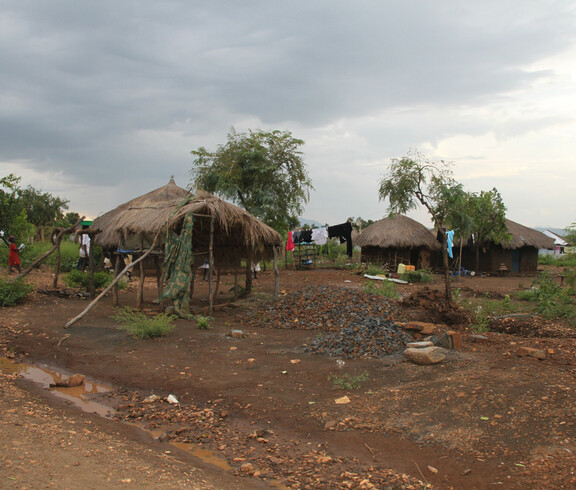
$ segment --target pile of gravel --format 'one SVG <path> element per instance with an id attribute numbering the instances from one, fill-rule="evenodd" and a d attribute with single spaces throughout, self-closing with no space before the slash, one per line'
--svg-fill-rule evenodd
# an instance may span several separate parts
<path id="1" fill-rule="evenodd" d="M 312 352 L 347 359 L 377 359 L 404 349 L 407 343 L 412 340 L 402 329 L 389 320 L 378 318 L 367 318 L 362 321 L 349 325 L 338 332 L 320 337 L 311 341 L 305 350 Z"/>

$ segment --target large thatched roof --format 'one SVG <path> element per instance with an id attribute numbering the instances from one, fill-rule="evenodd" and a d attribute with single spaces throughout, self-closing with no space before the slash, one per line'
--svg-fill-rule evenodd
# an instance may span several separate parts
<path id="1" fill-rule="evenodd" d="M 511 237 L 510 241 L 500 243 L 504 249 L 508 249 L 512 250 L 526 246 L 531 246 L 540 249 L 554 249 L 554 239 L 537 230 L 527 227 L 506 218 L 506 224 Z"/>
<path id="2" fill-rule="evenodd" d="M 277 232 L 246 211 L 232 204 L 226 202 L 209 193 L 201 192 L 194 195 L 179 187 L 172 178 L 169 184 L 119 206 L 94 220 L 91 229 L 101 231 L 95 237 L 95 243 L 108 250 L 123 249 L 143 250 L 149 247 L 156 233 L 167 225 L 171 230 L 179 231 L 185 216 L 191 213 L 195 214 L 192 246 L 194 251 L 202 251 L 208 249 L 210 226 L 210 217 L 214 218 L 214 249 L 219 248 L 221 256 L 223 249 L 235 250 L 235 254 L 245 258 L 249 252 L 260 258 L 273 246 L 281 244 L 281 237 Z M 163 246 L 164 238 L 161 233 L 159 247 Z"/>
<path id="3" fill-rule="evenodd" d="M 416 221 L 404 215 L 395 215 L 392 217 L 387 217 L 376 222 L 364 229 L 358 238 L 354 243 L 355 246 L 366 247 L 393 248 L 426 247 L 435 250 L 439 249 L 440 245 L 433 234 L 423 225 Z"/>

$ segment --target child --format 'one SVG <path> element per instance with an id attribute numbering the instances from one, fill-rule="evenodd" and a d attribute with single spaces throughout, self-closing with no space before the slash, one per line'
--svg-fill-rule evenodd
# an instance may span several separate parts
<path id="1" fill-rule="evenodd" d="M 16 244 L 16 240 L 14 236 L 9 237 L 8 242 L 4 238 L 3 234 L 5 233 L 1 232 L 0 236 L 9 248 L 9 256 L 8 260 L 9 270 L 10 275 L 15 267 L 18 273 L 21 273 L 21 264 L 19 256 L 19 251 L 23 248 L 22 244 L 19 248 Z"/>

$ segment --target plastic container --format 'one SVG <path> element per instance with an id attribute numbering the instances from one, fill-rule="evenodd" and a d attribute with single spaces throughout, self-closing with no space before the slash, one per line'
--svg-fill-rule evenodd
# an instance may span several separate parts
<path id="1" fill-rule="evenodd" d="M 402 263 L 401 262 L 398 266 L 397 271 L 398 274 L 403 274 L 406 270 L 406 265 Z"/>
<path id="2" fill-rule="evenodd" d="M 415 271 L 415 266 L 413 265 L 406 265 L 405 267 L 405 271 Z"/>

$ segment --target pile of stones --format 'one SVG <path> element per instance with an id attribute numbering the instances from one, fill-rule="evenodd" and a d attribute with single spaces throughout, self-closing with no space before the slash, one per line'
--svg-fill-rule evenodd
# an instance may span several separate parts
<path id="1" fill-rule="evenodd" d="M 253 326 L 271 328 L 319 330 L 330 334 L 314 339 L 306 347 L 309 351 L 342 358 L 379 358 L 405 348 L 406 343 L 412 340 L 394 322 L 394 318 L 401 314 L 395 301 L 383 296 L 346 288 L 323 286 L 309 286 L 299 291 L 288 294 L 280 301 L 251 312 L 247 320 Z"/>

